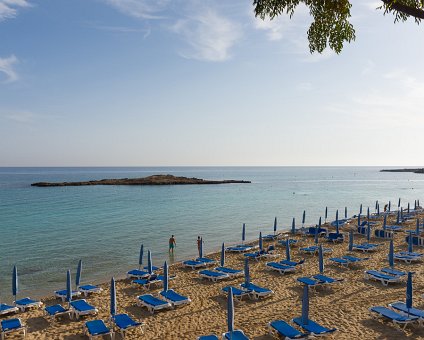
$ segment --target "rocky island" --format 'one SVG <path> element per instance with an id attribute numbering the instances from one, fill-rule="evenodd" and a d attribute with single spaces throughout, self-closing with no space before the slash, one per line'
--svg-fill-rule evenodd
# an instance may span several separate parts
<path id="1" fill-rule="evenodd" d="M 167 174 L 169 175 L 154 175 L 142 178 L 107 179 L 75 182 L 42 182 L 32 183 L 31 186 L 42 187 L 74 186 L 103 185 L 185 185 L 208 184 L 226 184 L 247 183 L 251 183 L 251 181 L 237 180 L 207 180 L 195 178 L 179 177 Z"/>
<path id="2" fill-rule="evenodd" d="M 413 169 L 383 169 L 379 171 L 381 172 L 410 172 L 420 174 L 424 173 L 424 168 L 417 168 Z"/>

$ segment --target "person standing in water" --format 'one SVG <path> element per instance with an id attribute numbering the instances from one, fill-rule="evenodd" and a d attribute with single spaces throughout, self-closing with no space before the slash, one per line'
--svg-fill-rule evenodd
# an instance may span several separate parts
<path id="1" fill-rule="evenodd" d="M 176 243 L 174 235 L 173 234 L 169 240 L 169 252 L 173 254 L 174 250 L 175 246 L 176 248 Z"/>

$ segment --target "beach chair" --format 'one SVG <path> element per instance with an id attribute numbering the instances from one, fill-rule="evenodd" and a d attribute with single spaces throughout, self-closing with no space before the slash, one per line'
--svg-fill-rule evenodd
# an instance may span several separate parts
<path id="1" fill-rule="evenodd" d="M 244 274 L 243 270 L 239 270 L 226 267 L 217 267 L 213 269 L 216 271 L 221 272 L 226 274 L 233 278 L 236 277 L 243 276 Z"/>
<path id="2" fill-rule="evenodd" d="M 301 248 L 299 250 L 304 253 L 306 253 L 312 255 L 317 254 L 319 250 L 319 246 L 313 245 L 315 246 L 312 246 Z M 332 253 L 333 250 L 330 248 L 324 248 L 323 246 L 323 254 Z"/>
<path id="3" fill-rule="evenodd" d="M 83 285 L 78 287 L 79 292 L 81 292 L 86 297 L 91 294 L 97 294 L 102 292 L 103 290 L 103 289 L 97 286 L 89 284 L 85 285 Z"/>
<path id="4" fill-rule="evenodd" d="M 411 252 L 406 251 L 402 251 L 397 254 L 411 256 L 420 257 L 420 258 L 424 256 L 424 254 L 423 253 Z"/>
<path id="5" fill-rule="evenodd" d="M 355 256 L 348 255 L 344 255 L 343 257 L 342 255 L 342 259 L 344 259 L 350 261 L 352 263 L 357 263 L 368 260 L 370 259 L 368 257 L 364 258 L 360 258 Z"/>
<path id="6" fill-rule="evenodd" d="M 327 241 L 335 243 L 342 242 L 344 241 L 344 235 L 340 233 L 330 233 L 324 237 L 328 240 Z"/>
<path id="7" fill-rule="evenodd" d="M 233 252 L 244 252 L 249 251 L 253 249 L 253 247 L 249 245 L 238 245 L 234 246 L 231 246 L 226 248 L 226 251 Z"/>
<path id="8" fill-rule="evenodd" d="M 313 321 L 308 319 L 306 323 L 302 323 L 302 317 L 297 317 L 292 320 L 292 321 L 306 331 L 312 336 L 325 336 L 333 333 L 337 331 L 337 328 L 327 328 Z"/>
<path id="9" fill-rule="evenodd" d="M 22 312 L 26 310 L 26 309 L 35 308 L 39 308 L 44 304 L 40 301 L 34 300 L 28 297 L 25 297 L 25 298 L 18 300 L 14 302 L 15 306 L 21 310 Z"/>
<path id="10" fill-rule="evenodd" d="M 274 234 L 270 234 L 263 236 L 262 235 L 263 240 L 267 241 L 271 241 L 276 240 L 281 236 L 281 233 L 278 233 Z"/>
<path id="11" fill-rule="evenodd" d="M 412 241 L 413 245 L 418 246 L 424 246 L 424 237 L 413 235 L 412 236 Z M 407 244 L 408 242 L 409 244 L 409 237 L 412 235 L 408 235 L 405 240 Z"/>
<path id="12" fill-rule="evenodd" d="M 6 334 L 13 333 L 17 333 L 22 331 L 24 339 L 26 335 L 26 326 L 25 326 L 20 318 L 12 318 L 14 319 L 9 319 L 1 320 L 0 327 L 1 325 L 1 340 L 5 339 L 6 335 Z"/>
<path id="13" fill-rule="evenodd" d="M 64 308 L 62 305 L 58 304 L 55 305 L 44 307 L 44 313 L 46 317 L 50 319 L 51 322 L 53 322 L 57 319 L 56 318 L 66 315 L 69 317 L 71 316 L 71 310 L 69 309 Z"/>
<path id="14" fill-rule="evenodd" d="M 322 274 L 316 274 L 318 275 L 313 275 L 312 277 L 317 280 L 321 281 L 326 284 L 329 284 L 340 283 L 344 281 L 344 279 L 337 279 L 330 277 L 327 276 Z"/>
<path id="15" fill-rule="evenodd" d="M 400 277 L 387 274 L 386 273 L 374 270 L 369 270 L 364 272 L 364 278 L 367 280 L 372 280 L 381 282 L 384 286 L 388 286 L 389 283 L 399 283 L 400 281 Z"/>
<path id="16" fill-rule="evenodd" d="M 67 293 L 66 289 L 62 290 L 59 290 L 54 292 L 55 297 L 62 300 L 62 302 L 65 302 L 67 294 Z M 71 294 L 72 296 L 72 298 L 77 297 L 81 295 L 82 294 L 78 291 L 73 290 Z"/>
<path id="17" fill-rule="evenodd" d="M 274 292 L 270 289 L 259 286 L 252 283 L 250 283 L 247 285 L 244 283 L 240 284 L 240 286 L 247 291 L 250 291 L 250 296 L 254 299 L 258 299 L 261 297 L 267 297 L 271 296 Z"/>
<path id="18" fill-rule="evenodd" d="M 172 306 L 178 306 L 190 303 L 191 299 L 188 297 L 179 294 L 172 289 L 168 289 L 167 291 L 161 291 L 160 294 L 167 302 L 171 303 Z"/>
<path id="19" fill-rule="evenodd" d="M 349 260 L 341 258 L 330 258 L 329 260 L 336 264 L 346 267 L 348 267 L 351 262 Z"/>
<path id="20" fill-rule="evenodd" d="M 411 314 L 398 313 L 386 307 L 382 306 L 376 306 L 369 309 L 372 316 L 378 318 L 383 318 L 392 322 L 393 322 L 396 327 L 403 329 L 405 329 L 408 324 L 415 323 L 419 323 L 419 317 Z"/>
<path id="21" fill-rule="evenodd" d="M 295 271 L 296 271 L 296 267 L 284 265 L 280 263 L 276 262 L 268 262 L 267 264 L 266 262 L 266 267 L 271 270 L 279 272 L 280 274 L 291 273 Z"/>
<path id="22" fill-rule="evenodd" d="M 112 323 L 117 327 L 120 333 L 122 338 L 125 338 L 126 332 L 139 328 L 141 329 L 141 332 L 143 332 L 142 329 L 143 323 L 139 322 L 137 322 L 131 318 L 128 314 L 115 314 L 111 319 Z"/>
<path id="23" fill-rule="evenodd" d="M 88 336 L 90 340 L 94 338 L 102 338 L 106 335 L 109 335 L 112 340 L 114 335 L 114 334 L 113 330 L 107 327 L 103 320 L 93 320 L 85 322 L 84 329 L 84 334 Z"/>
<path id="24" fill-rule="evenodd" d="M 205 265 L 211 265 L 216 264 L 217 261 L 206 257 L 200 257 L 202 258 L 198 257 L 200 258 L 196 258 L 195 262 L 196 261 L 205 263 Z"/>
<path id="25" fill-rule="evenodd" d="M 9 314 L 18 312 L 19 309 L 17 307 L 8 305 L 6 304 L 0 303 L 0 316 L 6 315 Z"/>
<path id="26" fill-rule="evenodd" d="M 230 333 L 230 332 L 223 333 L 222 338 L 222 339 L 227 340 L 249 340 L 249 339 L 242 330 L 235 330 Z"/>
<path id="27" fill-rule="evenodd" d="M 202 278 L 207 279 L 211 281 L 216 282 L 219 280 L 226 279 L 230 277 L 229 275 L 221 272 L 209 270 L 202 270 L 200 271 L 199 272 L 199 276 Z"/>
<path id="28" fill-rule="evenodd" d="M 274 320 L 276 321 L 269 322 L 268 325 L 269 334 L 274 337 L 279 339 L 282 338 L 287 340 L 294 339 L 307 339 L 309 333 L 303 333 L 296 329 L 286 322 L 282 320 Z"/>
<path id="29" fill-rule="evenodd" d="M 318 286 L 320 286 L 324 284 L 324 282 L 320 280 L 311 278 L 309 277 L 301 277 L 297 278 L 297 281 L 301 283 L 309 286 L 310 287 L 314 288 Z"/>
<path id="30" fill-rule="evenodd" d="M 182 262 L 183 267 L 188 267 L 194 270 L 202 267 L 206 267 L 206 263 L 204 262 L 193 260 L 187 260 Z"/>
<path id="31" fill-rule="evenodd" d="M 149 272 L 141 270 L 133 269 L 135 270 L 128 271 L 127 274 L 127 278 L 130 278 L 141 279 L 149 277 L 151 275 Z"/>
<path id="32" fill-rule="evenodd" d="M 146 295 L 141 295 L 137 297 L 137 305 L 141 307 L 146 307 L 148 311 L 152 314 L 156 311 L 163 309 L 171 308 L 173 306 L 167 301 L 162 300 L 158 298 L 157 298 L 150 294 L 144 294 Z"/>
<path id="33" fill-rule="evenodd" d="M 238 301 L 242 301 L 242 298 L 245 296 L 250 296 L 250 293 L 253 292 L 249 289 L 240 289 L 236 287 L 232 286 L 226 286 L 221 289 L 221 290 L 227 297 L 230 288 L 232 288 L 234 301 L 235 300 Z"/>
<path id="34" fill-rule="evenodd" d="M 353 244 L 352 247 L 353 250 L 356 250 L 364 252 L 372 252 L 377 251 L 378 247 L 378 245 L 364 244 Z"/>
<path id="35" fill-rule="evenodd" d="M 375 229 L 374 231 L 374 235 L 376 238 L 387 239 L 392 239 L 393 237 L 393 232 L 388 230 L 380 229 Z"/>
<path id="36" fill-rule="evenodd" d="M 380 271 L 386 274 L 390 275 L 397 276 L 401 277 L 407 275 L 407 273 L 393 268 L 384 268 L 380 269 Z"/>
<path id="37" fill-rule="evenodd" d="M 148 289 L 154 286 L 163 282 L 163 276 L 154 274 L 155 275 L 151 275 L 149 278 L 143 279 L 137 279 L 132 281 L 132 283 L 143 288 Z"/>
<path id="38" fill-rule="evenodd" d="M 395 253 L 393 257 L 395 261 L 402 261 L 408 264 L 410 264 L 413 262 L 417 262 L 422 261 L 422 258 L 418 256 L 403 255 L 399 253 Z"/>
<path id="39" fill-rule="evenodd" d="M 214 335 L 215 334 L 211 334 L 209 335 L 204 336 L 200 336 L 196 339 L 199 340 L 219 340 L 218 336 Z"/>
<path id="40" fill-rule="evenodd" d="M 304 265 L 302 264 L 306 261 L 305 260 L 304 258 L 298 261 L 294 261 L 282 260 L 278 263 L 282 263 L 281 264 L 294 267 Z"/>
<path id="41" fill-rule="evenodd" d="M 403 227 L 398 225 L 386 225 L 386 230 L 393 232 L 399 232 L 403 230 Z"/>
<path id="42" fill-rule="evenodd" d="M 87 303 L 85 299 L 82 299 L 78 300 L 72 301 L 70 302 L 70 306 L 71 314 L 78 320 L 80 316 L 91 315 L 95 315 L 98 313 L 98 309 L 91 305 Z"/>
<path id="43" fill-rule="evenodd" d="M 290 247 L 296 246 L 301 243 L 301 240 L 293 239 L 289 239 L 289 243 Z M 278 241 L 278 244 L 284 247 L 286 246 L 286 240 L 282 240 Z"/>
<path id="44" fill-rule="evenodd" d="M 421 324 L 423 323 L 424 319 L 424 310 L 415 308 L 414 307 L 410 308 L 407 308 L 406 303 L 402 302 L 393 302 L 395 303 L 390 303 L 389 306 L 394 309 L 403 313 L 411 315 L 416 316 L 421 319 L 420 320 Z"/>

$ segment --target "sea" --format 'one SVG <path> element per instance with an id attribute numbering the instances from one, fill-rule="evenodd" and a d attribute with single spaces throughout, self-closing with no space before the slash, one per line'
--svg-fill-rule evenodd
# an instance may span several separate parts
<path id="1" fill-rule="evenodd" d="M 346 206 L 349 216 L 357 214 L 362 203 L 365 213 L 368 206 L 374 212 L 376 200 L 382 206 L 390 201 L 392 209 L 397 209 L 399 197 L 404 208 L 409 203 L 413 206 L 415 200 L 424 199 L 424 174 L 380 172 L 381 167 L 116 167 L 12 168 L 0 168 L 0 302 L 12 302 L 12 269 L 16 264 L 19 277 L 19 297 L 30 296 L 36 298 L 52 295 L 55 290 L 64 289 L 66 284 L 66 271 L 70 269 L 74 278 L 79 259 L 83 262 L 82 283 L 99 283 L 109 281 L 111 277 L 122 278 L 128 270 L 138 267 L 140 245 L 152 252 L 153 264 L 160 267 L 165 260 L 171 263 L 194 257 L 197 253 L 196 236 L 203 237 L 205 253 L 219 250 L 222 243 L 231 244 L 241 241 L 242 224 L 246 222 L 246 239 L 257 239 L 260 231 L 265 234 L 272 233 L 275 216 L 279 231 L 289 230 L 293 216 L 298 227 L 301 223 L 302 213 L 306 210 L 306 225 L 317 224 L 319 217 L 325 218 L 325 210 L 328 206 L 328 220 L 334 220 L 337 209 L 342 218 Z M 54 182 L 143 177 L 154 174 L 165 174 L 219 180 L 229 179 L 250 180 L 251 184 L 141 186 L 32 187 L 30 183 L 42 181 Z M 168 239 L 174 234 L 177 245 L 173 257 L 168 254 Z"/>

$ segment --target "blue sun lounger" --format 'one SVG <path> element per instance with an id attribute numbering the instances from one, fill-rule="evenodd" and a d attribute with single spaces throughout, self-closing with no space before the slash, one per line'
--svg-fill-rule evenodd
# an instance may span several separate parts
<path id="1" fill-rule="evenodd" d="M 390 307 L 404 313 L 419 317 L 421 322 L 423 322 L 424 320 L 424 310 L 415 308 L 414 307 L 410 308 L 407 308 L 406 303 L 402 302 L 396 302 L 388 304 Z"/>
<path id="2" fill-rule="evenodd" d="M 160 294 L 167 302 L 171 303 L 172 306 L 177 306 L 187 304 L 191 302 L 190 298 L 179 294 L 172 289 L 167 289 L 169 290 L 160 292 Z"/>
<path id="3" fill-rule="evenodd" d="M 407 325 L 412 323 L 419 322 L 419 316 L 409 315 L 402 313 L 402 314 L 394 311 L 386 307 L 382 306 L 374 306 L 376 307 L 372 307 L 368 310 L 372 313 L 373 316 L 381 317 L 394 323 L 397 327 L 405 329 Z M 399 327 L 402 325 L 404 327 Z"/>
<path id="4" fill-rule="evenodd" d="M 86 298 L 89 294 L 97 294 L 103 291 L 103 289 L 97 286 L 89 284 L 85 285 L 82 285 L 78 287 L 79 292 L 83 293 Z"/>
<path id="5" fill-rule="evenodd" d="M 250 259 L 252 259 L 259 260 L 259 259 L 267 257 L 270 254 L 263 250 L 261 251 L 257 251 L 253 253 L 250 253 L 244 254 L 244 256 Z"/>
<path id="6" fill-rule="evenodd" d="M 206 263 L 204 262 L 193 260 L 186 260 L 188 261 L 183 261 L 182 264 L 184 267 L 188 267 L 194 270 L 195 269 L 203 267 L 206 267 Z"/>
<path id="7" fill-rule="evenodd" d="M 328 236 L 324 237 L 328 240 L 327 241 L 335 243 L 339 242 L 343 242 L 344 240 L 344 235 L 340 233 L 329 233 Z"/>
<path id="8" fill-rule="evenodd" d="M 17 307 L 8 305 L 6 304 L 0 303 L 0 316 L 4 315 L 18 312 L 19 309 Z"/>
<path id="9" fill-rule="evenodd" d="M 209 270 L 202 270 L 200 271 L 199 272 L 199 276 L 202 278 L 207 279 L 211 281 L 216 282 L 219 280 L 226 279 L 230 277 L 229 275 L 221 272 Z"/>
<path id="10" fill-rule="evenodd" d="M 271 270 L 279 272 L 281 274 L 290 273 L 296 271 L 296 267 L 292 266 L 283 265 L 283 264 L 276 262 L 268 262 L 267 264 L 266 262 L 266 267 L 270 269 Z"/>
<path id="11" fill-rule="evenodd" d="M 399 277 L 407 275 L 407 273 L 393 268 L 382 268 L 380 271 L 386 274 L 392 275 L 395 276 L 399 276 Z"/>
<path id="12" fill-rule="evenodd" d="M 235 331 L 225 333 L 222 335 L 222 339 L 229 340 L 249 340 L 249 339 L 242 330 L 233 330 Z"/>
<path id="13" fill-rule="evenodd" d="M 305 260 L 304 258 L 299 261 L 294 261 L 282 260 L 278 263 L 282 263 L 281 264 L 294 267 L 304 265 L 302 264 L 306 261 Z"/>
<path id="14" fill-rule="evenodd" d="M 302 317 L 292 319 L 294 320 L 292 321 L 303 329 L 310 333 L 311 336 L 322 336 L 334 333 L 338 329 L 336 328 L 327 328 L 313 321 L 308 319 L 306 324 L 302 322 Z"/>
<path id="15" fill-rule="evenodd" d="M 211 258 L 202 257 L 200 258 L 196 258 L 196 262 L 197 261 L 205 263 L 205 265 L 211 265 L 216 263 L 216 260 L 210 259 Z"/>
<path id="16" fill-rule="evenodd" d="M 250 296 L 255 299 L 259 299 L 261 297 L 267 297 L 273 294 L 274 292 L 270 289 L 259 286 L 252 283 L 250 283 L 247 285 L 244 283 L 240 284 L 240 286 L 247 291 L 250 291 Z"/>
<path id="17" fill-rule="evenodd" d="M 131 318 L 128 314 L 116 314 L 110 319 L 113 323 L 118 329 L 120 333 L 122 338 L 124 339 L 127 331 L 142 327 L 144 323 L 137 322 Z"/>
<path id="18" fill-rule="evenodd" d="M 361 262 L 370 259 L 368 258 L 362 258 L 346 255 L 343 256 L 339 258 L 330 258 L 330 260 L 337 264 L 339 264 L 346 267 L 352 264 L 357 264 Z"/>
<path id="19" fill-rule="evenodd" d="M 213 270 L 224 273 L 230 276 L 231 277 L 236 277 L 243 276 L 244 274 L 243 270 L 239 270 L 226 267 L 217 267 Z"/>
<path id="20" fill-rule="evenodd" d="M 329 260 L 335 263 L 336 264 L 342 265 L 343 266 L 348 267 L 352 262 L 346 259 L 340 258 L 330 258 Z"/>
<path id="21" fill-rule="evenodd" d="M 77 320 L 80 316 L 89 315 L 94 315 L 98 313 L 98 309 L 91 305 L 87 303 L 85 299 L 81 299 L 79 300 L 71 301 L 70 304 L 70 308 L 71 312 L 75 317 Z"/>
<path id="22" fill-rule="evenodd" d="M 88 336 L 90 340 L 97 337 L 103 338 L 103 336 L 108 335 L 109 335 L 112 340 L 114 335 L 113 330 L 112 330 L 106 326 L 106 325 L 103 320 L 90 320 L 92 321 L 87 321 L 84 326 L 84 334 Z"/>
<path id="23" fill-rule="evenodd" d="M 275 234 L 270 234 L 263 236 L 262 235 L 263 240 L 270 241 L 278 239 L 281 234 L 282 233 L 277 233 Z"/>
<path id="24" fill-rule="evenodd" d="M 67 293 L 66 289 L 62 290 L 54 291 L 56 299 L 57 298 L 59 298 L 63 301 L 61 302 L 65 302 L 67 294 Z M 72 298 L 77 297 L 81 295 L 82 294 L 78 291 L 73 290 L 71 296 L 72 294 Z"/>
<path id="25" fill-rule="evenodd" d="M 150 294 L 146 294 L 144 295 L 138 296 L 137 301 L 137 305 L 141 307 L 146 307 L 148 311 L 153 315 L 155 311 L 163 309 L 171 308 L 173 306 L 168 302 L 157 298 Z"/>
<path id="26" fill-rule="evenodd" d="M 242 298 L 245 296 L 250 296 L 250 293 L 253 292 L 249 289 L 240 289 L 236 287 L 232 286 L 226 286 L 221 289 L 221 291 L 226 295 L 228 295 L 229 289 L 230 288 L 232 288 L 233 294 L 233 298 L 238 301 L 242 301 Z"/>
<path id="27" fill-rule="evenodd" d="M 379 281 L 385 286 L 388 286 L 389 283 L 396 283 L 400 282 L 400 277 L 387 274 L 383 272 L 378 271 L 374 270 L 369 270 L 364 272 L 364 276 L 366 280 L 370 280 Z"/>
<path id="28" fill-rule="evenodd" d="M 305 248 L 300 248 L 300 251 L 313 255 L 318 253 L 319 251 L 319 246 L 313 245 L 315 246 L 303 247 Z M 323 248 L 323 252 L 324 254 L 328 253 L 332 253 L 330 252 L 334 251 L 330 248 Z"/>
<path id="29" fill-rule="evenodd" d="M 19 308 L 21 311 L 25 311 L 26 309 L 35 308 L 39 308 L 44 304 L 40 301 L 34 300 L 28 297 L 25 297 L 25 298 L 15 301 L 15 306 Z"/>
<path id="30" fill-rule="evenodd" d="M 313 275 L 313 278 L 317 280 L 321 281 L 326 284 L 330 284 L 339 283 L 344 281 L 344 279 L 337 279 L 320 274 L 316 274 L 318 275 Z"/>
<path id="31" fill-rule="evenodd" d="M 68 315 L 70 318 L 71 314 L 71 310 L 69 309 L 65 309 L 62 305 L 58 304 L 55 305 L 44 307 L 45 316 L 46 316 L 51 320 L 49 321 L 54 322 L 56 318 L 64 315 Z"/>
<path id="32" fill-rule="evenodd" d="M 369 244 L 365 243 L 366 244 L 353 244 L 352 247 L 353 250 L 357 250 L 365 252 L 372 252 L 377 250 L 378 249 L 378 245 Z"/>
<path id="33" fill-rule="evenodd" d="M 299 242 L 300 244 L 300 240 L 294 239 L 289 239 L 289 244 L 292 248 L 292 246 L 296 246 Z M 286 246 L 286 241 L 288 240 L 281 240 L 277 242 L 279 243 L 278 244 L 284 247 Z"/>
<path id="34" fill-rule="evenodd" d="M 14 319 L 9 319 L 1 320 L 0 327 L 1 325 L 1 338 L 4 339 L 6 335 L 7 334 L 12 333 L 16 333 L 22 331 L 25 338 L 26 334 L 26 326 L 25 326 L 20 318 L 12 318 Z"/>
<path id="35" fill-rule="evenodd" d="M 132 278 L 141 279 L 149 277 L 151 275 L 149 272 L 141 270 L 135 269 L 127 272 L 127 278 Z"/>
<path id="36" fill-rule="evenodd" d="M 315 287 L 323 285 L 325 282 L 322 281 L 317 279 L 313 279 L 309 277 L 300 277 L 296 279 L 298 280 L 297 281 L 301 283 L 309 286 L 314 288 Z"/>
<path id="37" fill-rule="evenodd" d="M 423 257 L 424 255 L 423 253 L 411 252 L 406 251 L 402 251 L 398 253 L 398 254 L 410 256 L 421 257 Z"/>
<path id="38" fill-rule="evenodd" d="M 290 325 L 286 322 L 282 320 L 274 320 L 276 321 L 269 322 L 268 325 L 269 334 L 274 337 L 279 338 L 288 339 L 286 340 L 295 339 L 307 339 L 308 335 L 308 333 L 303 333 L 298 330 Z"/>
<path id="39" fill-rule="evenodd" d="M 233 252 L 244 252 L 249 251 L 254 248 L 252 247 L 254 246 L 246 245 L 237 245 L 235 246 L 231 246 L 226 248 L 226 251 Z"/>
<path id="40" fill-rule="evenodd" d="M 422 261 L 422 258 L 418 256 L 403 255 L 398 253 L 395 253 L 393 257 L 395 261 L 402 261 L 408 264 L 410 264 L 413 262 L 417 262 Z"/>
<path id="41" fill-rule="evenodd" d="M 217 336 L 213 334 L 209 335 L 203 336 L 200 336 L 196 339 L 198 340 L 219 340 L 218 336 Z"/>

